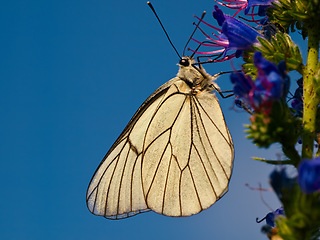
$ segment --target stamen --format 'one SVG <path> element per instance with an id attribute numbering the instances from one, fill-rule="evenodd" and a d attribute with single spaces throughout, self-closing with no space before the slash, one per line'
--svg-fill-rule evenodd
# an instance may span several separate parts
<path id="1" fill-rule="evenodd" d="M 233 5 L 227 6 L 228 8 L 233 9 L 238 9 L 239 8 L 243 9 L 247 6 L 242 5 L 244 4 L 239 5 L 241 4 L 237 5 Z"/>
<path id="2" fill-rule="evenodd" d="M 247 187 L 252 190 L 259 191 L 260 198 L 261 200 L 267 207 L 268 208 L 272 211 L 272 209 L 267 203 L 264 199 L 262 193 L 263 191 L 270 192 L 272 191 L 271 187 L 270 189 L 266 189 L 262 188 L 260 183 L 259 182 L 259 187 L 257 188 L 255 188 L 248 185 L 250 184 L 246 184 Z M 253 93 L 252 89 L 249 93 L 249 98 Z M 253 88 L 254 90 L 255 86 L 253 86 L 250 84 Z M 250 98 L 251 101 L 253 101 L 253 95 L 251 100 Z M 255 105 L 250 104 L 253 106 Z"/>
<path id="3" fill-rule="evenodd" d="M 218 47 L 221 45 L 213 44 L 207 44 L 199 41 L 195 39 L 191 38 L 192 40 L 204 46 L 213 47 Z"/>
<path id="4" fill-rule="evenodd" d="M 266 219 L 266 216 L 260 220 L 257 220 L 260 218 L 256 218 L 256 222 L 259 223 L 260 223 Z"/>
<path id="5" fill-rule="evenodd" d="M 215 41 L 215 40 L 211 38 L 198 26 L 197 27 L 209 40 L 214 41 Z"/>
<path id="6" fill-rule="evenodd" d="M 218 50 L 209 52 L 198 52 L 191 49 L 187 49 L 195 53 L 200 54 L 211 54 L 220 53 L 225 51 L 225 49 Z"/>
<path id="7" fill-rule="evenodd" d="M 234 17 L 243 9 L 246 7 L 242 7 L 244 8 L 240 8 L 233 16 Z"/>
<path id="8" fill-rule="evenodd" d="M 190 36 L 183 50 L 183 57 L 185 53 L 185 50 L 191 39 L 195 33 L 198 27 L 201 22 L 200 20 L 196 25 L 196 27 Z M 203 19 L 206 13 L 206 11 L 204 11 L 201 16 L 201 20 Z M 193 24 L 195 24 L 194 22 Z"/>
<path id="9" fill-rule="evenodd" d="M 252 187 L 247 183 L 246 182 L 245 186 L 252 190 L 259 191 L 264 191 L 269 192 L 273 190 L 271 189 L 266 189 L 260 187 L 262 186 L 257 187 L 259 188 L 253 187 Z"/>
<path id="10" fill-rule="evenodd" d="M 254 21 L 254 19 L 253 15 L 255 6 L 253 6 L 251 10 L 252 21 L 253 19 Z"/>
<path id="11" fill-rule="evenodd" d="M 259 24 L 259 23 L 262 19 L 257 20 L 253 20 L 247 19 L 241 16 L 239 16 L 239 18 L 248 22 L 253 22 L 257 24 Z"/>
<path id="12" fill-rule="evenodd" d="M 247 0 L 241 0 L 237 1 L 231 0 L 224 0 L 225 2 L 234 3 L 241 3 L 246 4 L 247 2 Z M 220 3 L 218 1 L 215 2 Z"/>
<path id="13" fill-rule="evenodd" d="M 211 25 L 202 20 L 196 16 L 193 16 L 208 26 L 220 32 L 222 31 L 222 30 Z"/>
<path id="14" fill-rule="evenodd" d="M 238 9 L 240 6 L 242 9 L 245 8 L 244 4 L 242 4 L 236 5 L 238 4 L 232 5 L 218 2 L 217 3 L 223 6 L 227 7 L 231 9 Z"/>
<path id="15" fill-rule="evenodd" d="M 218 38 L 223 40 L 216 40 L 210 37 L 198 26 L 198 28 L 207 38 L 209 40 L 218 44 L 219 44 L 219 46 L 223 47 L 227 47 L 229 45 L 229 41 L 227 39 L 223 39 L 219 37 Z"/>
<path id="16" fill-rule="evenodd" d="M 221 40 L 227 40 L 225 39 L 224 39 L 214 33 L 211 34 L 213 35 L 217 38 Z"/>
<path id="17" fill-rule="evenodd" d="M 221 62 L 229 60 L 235 57 L 235 53 L 233 53 L 233 54 L 225 56 L 224 58 L 218 60 L 214 60 L 214 62 Z"/>

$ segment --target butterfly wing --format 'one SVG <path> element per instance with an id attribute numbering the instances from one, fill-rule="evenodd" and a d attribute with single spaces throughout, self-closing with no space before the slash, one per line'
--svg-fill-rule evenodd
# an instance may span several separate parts
<path id="1" fill-rule="evenodd" d="M 231 174 L 234 155 L 233 143 L 217 99 L 214 95 L 205 90 L 194 95 L 190 94 L 191 88 L 181 79 L 172 85 L 159 105 L 146 130 L 142 158 L 142 178 L 143 190 L 148 208 L 158 213 L 169 216 L 189 216 L 197 213 L 209 207 L 226 193 Z"/>
<path id="2" fill-rule="evenodd" d="M 191 95 L 191 89 L 181 78 L 174 78 L 162 86 L 143 103 L 120 136 L 108 152 L 98 168 L 92 179 L 87 192 L 87 206 L 92 213 L 114 219 L 124 218 L 135 215 L 141 212 L 152 210 L 158 213 L 169 216 L 189 216 L 197 213 L 209 207 L 227 191 L 229 179 L 231 175 L 234 152 L 232 140 L 217 99 L 214 95 L 205 90 Z"/>
<path id="3" fill-rule="evenodd" d="M 147 129 L 154 114 L 159 107 L 170 86 L 180 78 L 174 78 L 156 90 L 141 106 L 132 118 L 124 130 L 103 159 L 92 178 L 87 191 L 87 204 L 88 208 L 93 214 L 112 219 L 119 219 L 129 217 L 149 210 L 146 204 L 142 186 L 141 173 L 142 148 Z"/>

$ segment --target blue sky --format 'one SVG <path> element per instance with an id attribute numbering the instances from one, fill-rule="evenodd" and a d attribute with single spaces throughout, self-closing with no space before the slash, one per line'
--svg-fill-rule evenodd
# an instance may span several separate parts
<path id="1" fill-rule="evenodd" d="M 259 150 L 245 138 L 242 126 L 248 122 L 248 113 L 233 111 L 233 99 L 219 99 L 235 145 L 235 159 L 233 172 L 228 193 L 212 207 L 195 216 L 184 218 L 171 218 L 148 212 L 125 220 L 113 221 L 92 215 L 87 209 L 85 201 L 86 190 L 93 173 L 103 157 L 143 101 L 158 87 L 175 76 L 178 70 L 178 58 L 166 39 L 158 23 L 144 0 L 130 0 L 114 1 L 106 0 L 86 1 L 82 0 L 30 1 L 3 1 L 0 10 L 1 37 L 0 52 L 1 103 L 0 174 L 2 193 L 0 204 L 0 239 L 7 239 L 206 239 L 267 239 L 260 232 L 261 225 L 255 222 L 256 217 L 264 217 L 269 211 L 257 192 L 248 189 L 245 184 L 256 186 L 260 183 L 268 189 L 268 177 L 273 168 L 249 158 L 255 156 L 277 159 L 277 153 L 281 153 L 280 146 L 273 146 L 269 151 Z M 205 19 L 213 24 L 211 13 L 214 2 L 210 0 L 192 1 L 188 0 L 162 1 L 155 0 L 153 3 L 180 54 L 193 29 L 194 14 L 200 16 L 205 9 L 208 13 Z M 211 74 L 230 69 L 229 63 L 206 64 L 205 69 Z M 281 206 L 273 193 L 264 193 L 264 200 L 274 209 Z M 229 91 L 232 87 L 226 75 L 216 81 L 222 89 Z M 235 67 L 240 66 L 240 62 L 234 61 Z"/>

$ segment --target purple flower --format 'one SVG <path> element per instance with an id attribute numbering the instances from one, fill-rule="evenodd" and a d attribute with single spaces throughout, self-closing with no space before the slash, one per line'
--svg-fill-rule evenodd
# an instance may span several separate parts
<path id="1" fill-rule="evenodd" d="M 277 66 L 262 57 L 262 54 L 259 52 L 255 52 L 254 57 L 254 63 L 258 70 L 257 77 L 255 81 L 252 80 L 250 76 L 246 76 L 242 73 L 232 73 L 230 77 L 232 83 L 233 83 L 235 95 L 245 101 L 247 105 L 251 106 L 255 111 L 265 110 L 271 107 L 272 103 L 277 100 L 279 100 L 287 95 L 289 87 L 289 78 L 284 72 L 285 66 L 283 61 Z"/>
<path id="2" fill-rule="evenodd" d="M 302 191 L 306 193 L 312 193 L 320 190 L 320 157 L 309 160 L 304 160 L 300 165 L 298 170 L 299 174 L 298 181 Z"/>
<path id="3" fill-rule="evenodd" d="M 297 113 L 300 113 L 297 115 L 301 115 L 302 113 L 303 108 L 303 104 L 302 99 L 294 98 L 291 103 L 292 108 L 295 109 Z"/>
<path id="4" fill-rule="evenodd" d="M 261 16 L 265 16 L 266 14 L 266 8 L 267 8 L 273 5 L 270 3 L 274 1 L 272 0 L 221 0 L 224 2 L 221 2 L 217 1 L 218 4 L 225 6 L 232 9 L 239 9 L 234 16 L 238 14 L 243 8 L 244 10 L 245 15 L 247 15 L 251 7 L 252 7 L 252 12 L 253 12 L 255 7 L 258 7 L 258 15 Z M 252 15 L 253 17 L 253 13 L 249 15 Z M 227 3 L 222 3 L 225 2 Z"/>
<path id="5" fill-rule="evenodd" d="M 217 21 L 219 26 L 221 26 L 221 29 L 215 27 L 203 21 L 202 22 L 208 26 L 220 32 L 222 34 L 218 35 L 213 34 L 216 39 L 212 38 L 208 35 L 199 27 L 198 27 L 207 38 L 211 42 L 207 43 L 202 43 L 194 39 L 193 40 L 204 46 L 213 47 L 222 47 L 222 49 L 217 50 L 213 51 L 203 52 L 195 52 L 201 54 L 223 54 L 223 60 L 230 59 L 234 57 L 239 57 L 242 53 L 242 51 L 251 49 L 251 46 L 256 43 L 258 43 L 257 37 L 263 37 L 260 33 L 251 27 L 240 21 L 230 16 L 226 15 L 215 5 L 215 11 L 213 12 L 213 16 Z M 226 57 L 227 51 L 235 51 L 237 52 Z"/>
<path id="6" fill-rule="evenodd" d="M 270 5 L 263 6 L 259 6 L 258 13 L 259 16 L 266 16 L 266 9 L 271 6 L 271 2 L 270 0 Z"/>
<path id="7" fill-rule="evenodd" d="M 303 105 L 303 78 L 301 78 L 296 82 L 298 83 L 298 87 L 295 91 L 292 102 L 291 103 L 292 108 L 296 111 L 297 115 L 302 115 Z"/>
<path id="8" fill-rule="evenodd" d="M 285 73 L 285 62 L 280 62 L 278 66 L 275 65 L 267 60 L 263 58 L 261 52 L 256 52 L 254 56 L 254 63 L 258 70 L 257 78 L 256 81 L 256 85 L 260 90 L 264 91 L 264 94 L 272 98 L 279 99 L 283 96 L 287 95 L 289 88 L 289 77 Z"/>
<path id="9" fill-rule="evenodd" d="M 252 96 L 255 88 L 256 88 L 255 84 L 251 77 L 245 75 L 241 72 L 234 72 L 230 74 L 230 79 L 233 85 L 233 91 L 236 96 L 241 99 L 246 106 L 254 108 L 255 111 L 255 104 L 250 100 L 253 99 L 249 96 Z"/>
<path id="10" fill-rule="evenodd" d="M 272 36 L 274 36 L 277 32 L 278 31 L 274 24 L 273 24 L 270 22 L 268 17 L 264 17 L 266 18 L 261 19 L 259 23 L 259 24 L 262 28 L 263 35 L 266 39 L 270 41 Z"/>
<path id="11" fill-rule="evenodd" d="M 289 196 L 290 198 L 290 190 L 292 190 L 297 183 L 297 178 L 295 177 L 289 177 L 286 172 L 286 169 L 284 168 L 279 171 L 280 170 L 274 170 L 270 175 L 270 184 L 280 200 L 283 201 L 285 201 Z"/>
<path id="12" fill-rule="evenodd" d="M 236 96 L 245 100 L 248 100 L 250 92 L 255 88 L 255 84 L 251 78 L 250 76 L 246 76 L 241 72 L 232 72 L 230 76 L 231 81 L 233 84 L 234 85 L 233 90 Z"/>
<path id="13" fill-rule="evenodd" d="M 275 227 L 275 219 L 280 215 L 284 216 L 284 211 L 283 207 L 282 207 L 278 209 L 273 212 L 270 212 L 266 215 L 265 220 L 266 218 L 266 222 L 269 226 L 274 227 Z"/>
<path id="14" fill-rule="evenodd" d="M 230 16 L 226 15 L 224 15 L 222 11 L 217 7 L 219 6 L 215 6 L 215 10 L 213 13 L 213 17 L 217 20 L 218 24 L 222 27 L 222 32 L 226 37 L 229 41 L 229 44 L 227 48 L 226 47 L 226 52 L 230 50 L 246 50 L 250 49 L 253 44 L 258 42 L 257 38 L 258 36 L 263 37 L 256 30 L 242 22 Z"/>

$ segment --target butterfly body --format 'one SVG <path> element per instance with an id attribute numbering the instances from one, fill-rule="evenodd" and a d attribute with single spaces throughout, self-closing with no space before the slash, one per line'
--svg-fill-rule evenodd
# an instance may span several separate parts
<path id="1" fill-rule="evenodd" d="M 177 76 L 157 89 L 140 107 L 124 130 L 108 152 L 93 176 L 87 191 L 87 204 L 90 211 L 94 214 L 99 215 L 112 219 L 120 219 L 135 215 L 150 210 L 168 216 L 189 216 L 197 213 L 207 208 L 224 195 L 227 190 L 231 174 L 234 155 L 233 143 L 217 99 L 211 90 L 219 88 L 213 81 L 217 78 L 208 74 L 204 69 L 193 66 L 194 60 L 185 57 L 180 62 L 180 68 Z"/>

